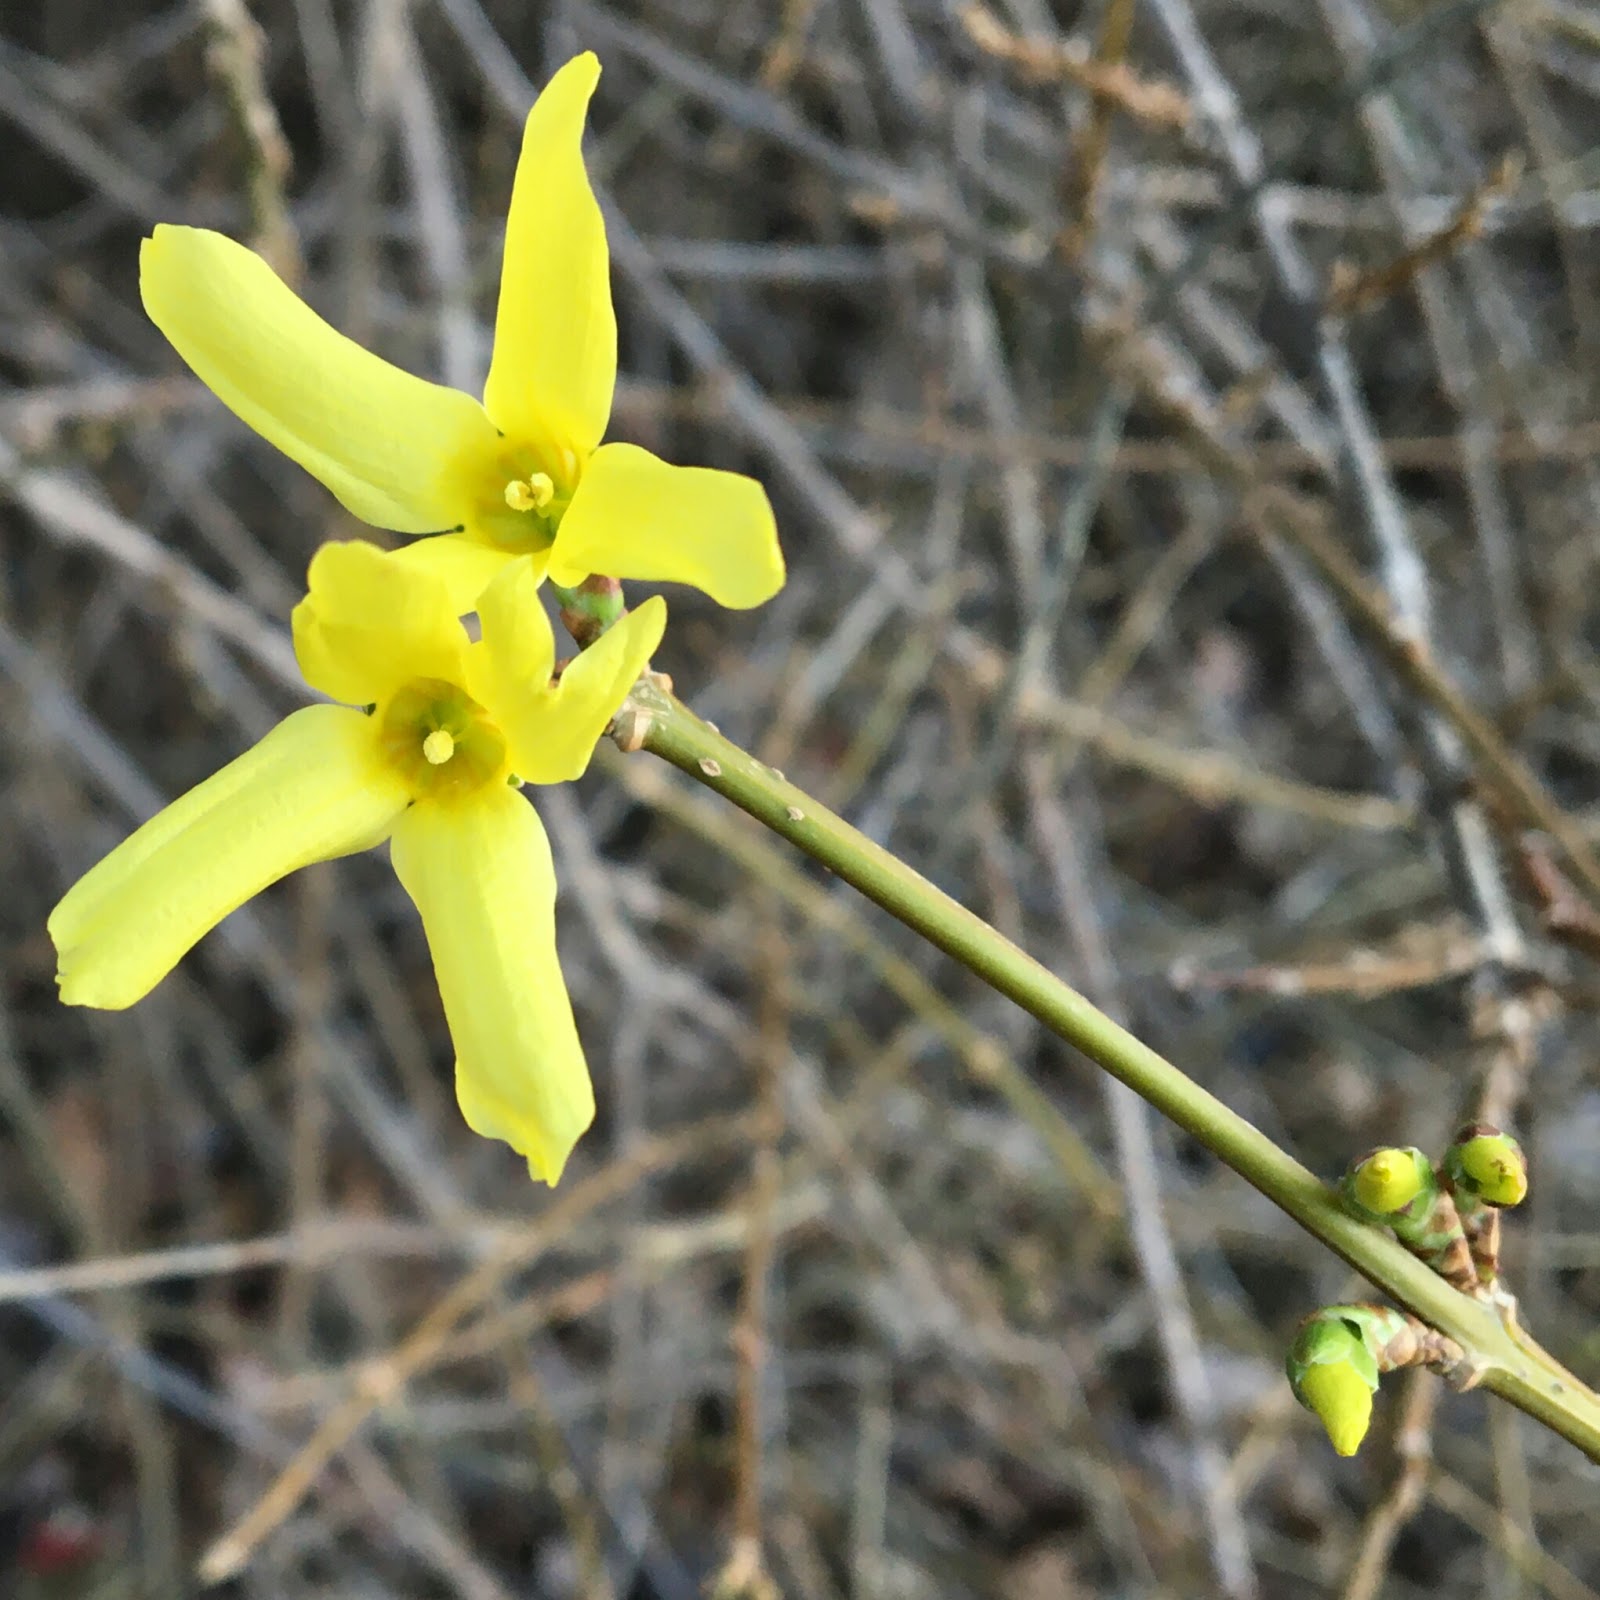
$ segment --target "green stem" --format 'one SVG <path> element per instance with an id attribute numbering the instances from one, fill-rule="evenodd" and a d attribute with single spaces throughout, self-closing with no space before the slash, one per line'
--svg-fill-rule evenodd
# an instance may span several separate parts
<path id="1" fill-rule="evenodd" d="M 1508 1329 L 1492 1306 L 1452 1288 L 1387 1234 L 1346 1214 L 1333 1190 L 1239 1115 L 1101 1012 L 1047 969 L 899 860 L 711 728 L 648 677 L 635 690 L 616 726 L 619 744 L 648 750 L 717 792 L 805 852 L 1013 1001 L 1188 1132 L 1398 1304 L 1460 1344 L 1486 1387 L 1529 1413 L 1600 1462 L 1600 1398 L 1559 1367 L 1522 1329 Z"/>

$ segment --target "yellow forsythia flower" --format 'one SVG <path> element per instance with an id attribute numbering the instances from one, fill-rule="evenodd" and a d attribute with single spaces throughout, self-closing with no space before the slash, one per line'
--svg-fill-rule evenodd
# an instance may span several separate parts
<path id="1" fill-rule="evenodd" d="M 734 473 L 669 465 L 630 443 L 603 444 L 616 377 L 617 337 L 603 219 L 583 166 L 581 143 L 586 109 L 601 70 L 594 54 L 583 54 L 558 70 L 528 116 L 508 217 L 493 353 L 483 401 L 403 372 L 336 332 L 292 293 L 258 255 L 212 231 L 161 225 L 141 248 L 141 292 L 147 312 L 198 376 L 244 421 L 317 477 L 357 518 L 403 534 L 447 533 L 403 553 L 445 576 L 463 613 L 506 558 L 527 553 L 559 585 L 571 587 L 591 575 L 693 584 L 724 605 L 747 608 L 769 599 L 785 581 L 772 510 L 759 483 Z"/>
<path id="2" fill-rule="evenodd" d="M 592 1092 L 555 949 L 555 876 L 546 834 L 515 782 L 553 783 L 576 778 L 660 639 L 666 608 L 657 597 L 627 615 L 551 682 L 556 650 L 531 560 L 505 562 L 478 602 L 482 638 L 470 641 L 447 584 L 369 544 L 324 545 L 311 563 L 308 595 L 293 614 L 295 651 L 308 684 L 342 703 L 294 711 L 247 752 L 147 822 L 77 883 L 50 915 L 61 997 L 67 1003 L 120 1010 L 145 996 L 207 931 L 249 898 L 295 869 L 390 841 L 394 868 L 423 920 L 456 1053 L 456 1089 L 465 1120 L 480 1134 L 504 1140 L 525 1156 L 534 1175 L 554 1184 L 594 1111 Z"/>

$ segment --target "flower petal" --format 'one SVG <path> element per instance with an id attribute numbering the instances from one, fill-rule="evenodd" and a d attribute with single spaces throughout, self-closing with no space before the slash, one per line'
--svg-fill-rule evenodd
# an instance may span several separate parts
<path id="1" fill-rule="evenodd" d="M 505 566 L 477 600 L 482 639 L 472 654 L 470 691 L 502 726 L 519 702 L 550 694 L 555 661 L 555 636 L 539 592 L 540 568 L 527 556 Z"/>
<path id="2" fill-rule="evenodd" d="M 507 563 L 514 559 L 528 559 L 533 562 L 537 581 L 542 581 L 547 563 L 547 552 L 536 552 L 520 558 L 511 551 L 493 546 L 463 534 L 451 534 L 417 540 L 388 553 L 391 557 L 419 571 L 425 571 L 449 588 L 451 607 L 460 615 L 476 610 L 479 597 Z"/>
<path id="3" fill-rule="evenodd" d="M 402 553 L 387 553 L 364 541 L 324 543 L 314 555 L 308 573 L 308 595 L 294 609 L 291 620 L 296 655 L 307 683 L 322 692 L 354 706 L 382 701 L 408 681 L 429 677 L 462 684 L 468 639 L 448 584 Z"/>
<path id="4" fill-rule="evenodd" d="M 381 762 L 369 719 L 345 707 L 314 706 L 293 713 L 244 754 L 151 819 L 80 879 L 52 912 L 47 926 L 59 953 L 58 985 L 64 1003 L 120 1010 L 146 995 L 199 939 L 232 911 L 279 878 L 306 864 L 361 850 L 381 841 L 410 799 L 404 783 Z"/>
<path id="5" fill-rule="evenodd" d="M 555 689 L 513 697 L 496 709 L 500 724 L 508 739 L 513 767 L 526 781 L 542 784 L 574 780 L 586 770 L 596 745 L 659 644 L 666 621 L 666 603 L 656 595 L 625 616 L 566 666 Z M 492 642 L 485 617 L 485 642 Z"/>
<path id="6" fill-rule="evenodd" d="M 493 352 L 483 403 L 505 435 L 542 443 L 554 469 L 564 448 L 582 459 L 600 442 L 610 414 L 617 366 L 617 330 L 610 289 L 608 252 L 602 217 L 583 164 L 581 145 L 586 110 L 601 70 L 595 55 L 586 52 L 565 64 L 551 79 L 528 116 L 509 210 Z"/>
<path id="7" fill-rule="evenodd" d="M 510 786 L 493 785 L 461 804 L 417 803 L 393 829 L 392 856 L 395 870 L 422 917 L 456 1054 L 456 1088 L 463 1115 L 476 1133 L 505 1141 L 527 1158 L 532 1175 L 554 1185 L 574 1145 L 593 1118 L 595 1102 L 555 948 L 555 876 L 547 837 L 531 805 Z"/>
<path id="8" fill-rule="evenodd" d="M 499 440 L 483 408 L 471 396 L 409 375 L 336 332 L 294 294 L 259 256 L 224 236 L 208 230 L 162 225 L 141 245 L 141 293 L 147 312 L 195 373 L 242 420 L 318 478 L 355 516 L 370 524 L 411 534 L 461 526 L 469 513 L 470 466 L 493 457 Z"/>
<path id="9" fill-rule="evenodd" d="M 773 514 L 763 487 L 751 478 L 718 470 L 670 465 L 636 446 L 614 442 L 599 449 L 586 465 L 575 496 L 559 526 L 551 552 L 549 574 L 556 584 L 569 588 L 593 573 L 624 579 L 688 583 L 723 605 L 743 609 L 763 603 L 780 589 L 786 577 Z"/>

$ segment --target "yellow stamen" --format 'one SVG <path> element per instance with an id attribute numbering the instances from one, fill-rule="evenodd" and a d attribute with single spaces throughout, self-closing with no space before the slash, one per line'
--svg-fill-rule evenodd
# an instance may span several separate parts
<path id="1" fill-rule="evenodd" d="M 440 766 L 448 762 L 454 753 L 455 741 L 451 733 L 443 728 L 438 728 L 429 733 L 423 741 L 423 753 L 426 759 L 431 765 Z"/>
<path id="2" fill-rule="evenodd" d="M 526 480 L 513 480 L 506 485 L 504 492 L 505 501 L 512 510 L 523 512 L 544 510 L 554 498 L 554 481 L 545 473 L 534 473 Z"/>

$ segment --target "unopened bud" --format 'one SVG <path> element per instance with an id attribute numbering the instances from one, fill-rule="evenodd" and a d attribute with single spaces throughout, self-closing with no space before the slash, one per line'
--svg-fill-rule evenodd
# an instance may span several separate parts
<path id="1" fill-rule="evenodd" d="M 1343 1179 L 1342 1193 L 1359 1213 L 1374 1217 L 1388 1217 L 1402 1210 L 1434 1184 L 1432 1164 L 1416 1147 L 1388 1147 L 1376 1150 L 1351 1166 Z"/>
<path id="2" fill-rule="evenodd" d="M 1335 1449 L 1342 1456 L 1354 1456 L 1370 1425 L 1374 1393 L 1378 1386 L 1378 1364 L 1358 1326 L 1331 1310 L 1315 1314 L 1302 1325 L 1286 1361 L 1286 1370 L 1295 1397 L 1321 1420 Z"/>
<path id="3" fill-rule="evenodd" d="M 1517 1205 L 1525 1198 L 1528 1186 L 1526 1159 L 1516 1138 L 1480 1123 L 1462 1131 L 1446 1153 L 1444 1163 L 1446 1173 L 1454 1188 L 1490 1206 L 1508 1207 Z"/>

